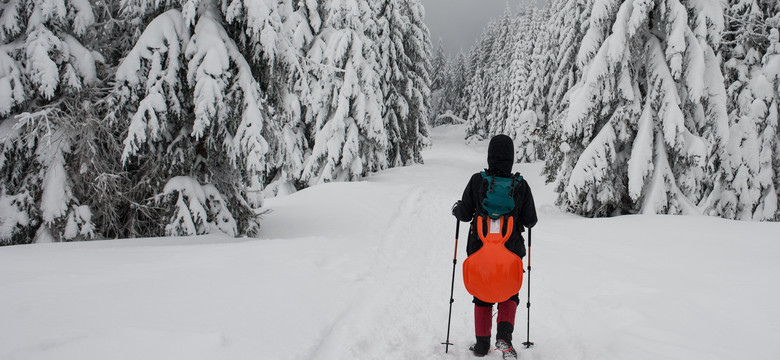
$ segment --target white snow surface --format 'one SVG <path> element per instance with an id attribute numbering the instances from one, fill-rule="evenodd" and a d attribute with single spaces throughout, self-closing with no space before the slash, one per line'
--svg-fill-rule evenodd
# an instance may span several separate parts
<path id="1" fill-rule="evenodd" d="M 353 183 L 326 183 L 289 195 L 267 199 L 266 206 L 274 211 L 266 215 L 259 239 L 238 239 L 217 235 L 10 246 L 0 248 L 0 359 L 167 359 L 472 359 L 468 347 L 473 341 L 473 305 L 461 282 L 460 267 L 464 260 L 467 224 L 461 224 L 456 278 L 449 354 L 440 343 L 446 338 L 455 224 L 449 208 L 460 196 L 471 174 L 486 166 L 486 141 L 463 146 L 464 124 L 432 129 L 433 146 L 424 152 L 425 164 L 388 170 Z M 540 175 L 542 163 L 515 165 L 533 188 L 539 216 L 532 238 L 531 339 L 537 346 L 518 350 L 521 359 L 776 359 L 780 325 L 778 274 L 780 270 L 780 224 L 731 221 L 713 217 L 644 215 L 589 219 L 562 213 L 553 205 L 555 195 Z M 519 344 L 526 339 L 526 280 L 518 312 L 514 343 Z M 492 351 L 486 359 L 500 359 L 499 351 Z"/>

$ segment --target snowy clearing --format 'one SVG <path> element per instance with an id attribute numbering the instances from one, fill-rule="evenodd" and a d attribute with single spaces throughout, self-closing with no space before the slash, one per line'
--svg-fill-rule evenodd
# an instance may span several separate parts
<path id="1" fill-rule="evenodd" d="M 182 238 L 138 239 L 0 247 L 0 359 L 406 359 L 471 359 L 468 347 L 473 341 L 473 307 L 460 279 L 460 266 L 465 258 L 465 222 L 461 231 L 450 353 L 444 354 L 454 239 L 454 220 L 449 211 L 471 175 L 485 166 L 486 143 L 463 146 L 464 125 L 432 129 L 433 147 L 424 152 L 426 164 L 388 170 L 355 183 L 330 183 L 266 201 L 273 212 L 264 218 L 261 239 L 235 239 L 217 235 Z M 779 277 L 780 271 L 780 224 L 732 221 L 709 217 L 639 215 L 605 219 L 586 219 L 562 213 L 553 205 L 554 194 L 539 175 L 541 163 L 515 165 L 533 188 L 540 222 L 533 232 L 531 339 L 537 347 L 518 350 L 521 359 L 776 359 L 780 353 L 773 342 L 780 337 Z M 517 315 L 516 344 L 525 340 L 525 310 L 522 303 Z M 500 359 L 498 352 L 490 352 L 488 359 Z"/>

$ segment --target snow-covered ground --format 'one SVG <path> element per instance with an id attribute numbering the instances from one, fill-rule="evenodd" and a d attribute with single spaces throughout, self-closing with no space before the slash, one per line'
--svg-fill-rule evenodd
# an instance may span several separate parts
<path id="1" fill-rule="evenodd" d="M 183 238 L 139 239 L 2 247 L 0 255 L 0 359 L 166 359 L 471 359 L 468 347 L 473 341 L 472 305 L 460 279 L 460 266 L 465 256 L 465 223 L 461 227 L 450 352 L 444 353 L 455 225 L 450 209 L 472 173 L 485 167 L 486 143 L 464 146 L 462 125 L 433 129 L 433 147 L 424 152 L 426 164 L 388 170 L 355 183 L 330 183 L 266 201 L 273 212 L 265 217 L 261 239 L 234 239 L 217 235 Z M 780 224 L 731 221 L 708 217 L 638 215 L 606 219 L 586 219 L 562 213 L 553 205 L 554 194 L 539 175 L 541 164 L 516 165 L 533 188 L 540 220 L 533 233 L 531 336 L 535 348 L 519 350 L 520 359 L 729 359 L 780 359 L 780 286 Z M 525 339 L 525 307 L 521 304 L 517 316 L 516 344 Z M 494 351 L 487 358 L 501 358 Z"/>

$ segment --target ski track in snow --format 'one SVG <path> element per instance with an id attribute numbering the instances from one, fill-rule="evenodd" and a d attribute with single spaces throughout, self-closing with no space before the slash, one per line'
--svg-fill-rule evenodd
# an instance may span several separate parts
<path id="1" fill-rule="evenodd" d="M 266 216 L 260 239 L 232 239 L 219 235 L 6 247 L 0 249 L 0 359 L 266 359 L 271 360 L 304 359 L 473 359 L 467 347 L 473 343 L 473 306 L 460 278 L 469 224 L 460 225 L 449 354 L 444 354 L 455 229 L 450 210 L 472 174 L 485 167 L 486 142 L 463 146 L 463 125 L 432 129 L 434 146 L 425 151 L 425 164 L 387 170 L 353 183 L 329 183 L 266 201 L 273 212 Z M 775 303 L 780 294 L 777 285 L 780 224 L 730 221 L 708 217 L 660 216 L 627 216 L 609 219 L 585 219 L 560 212 L 554 205 L 555 194 L 539 174 L 542 163 L 515 165 L 532 187 L 540 220 L 533 232 L 531 339 L 537 346 L 518 350 L 521 360 L 591 359 L 776 359 L 773 343 L 780 335 L 780 308 Z M 526 280 L 517 317 L 515 345 L 526 341 Z M 500 353 L 493 350 L 485 359 L 500 359 Z"/>
<path id="2" fill-rule="evenodd" d="M 358 359 L 362 354 L 382 345 L 390 339 L 383 338 L 382 334 L 374 334 L 369 338 L 360 338 L 355 335 L 368 335 L 364 330 L 372 327 L 371 323 L 394 323 L 398 324 L 397 304 L 395 300 L 396 283 L 398 279 L 408 279 L 413 275 L 398 266 L 399 260 L 413 255 L 409 251 L 408 237 L 403 230 L 405 223 L 410 220 L 409 214 L 414 212 L 415 205 L 419 200 L 422 189 L 418 187 L 410 190 L 409 194 L 405 196 L 398 210 L 390 216 L 392 220 L 378 239 L 370 268 L 365 276 L 368 280 L 363 283 L 361 295 L 349 300 L 350 304 L 348 311 L 320 343 L 309 357 L 313 359 L 331 359 L 340 357 L 347 353 Z M 345 343 L 344 339 L 353 339 Z"/>

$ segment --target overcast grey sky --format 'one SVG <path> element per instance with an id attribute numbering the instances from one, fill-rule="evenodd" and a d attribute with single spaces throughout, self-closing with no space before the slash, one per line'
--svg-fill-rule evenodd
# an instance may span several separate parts
<path id="1" fill-rule="evenodd" d="M 439 38 L 443 39 L 445 51 L 453 55 L 462 48 L 466 52 L 476 41 L 489 19 L 500 16 L 506 7 L 507 0 L 421 0 L 425 10 L 425 22 L 430 29 L 432 42 L 435 50 L 438 45 Z M 541 6 L 547 0 L 510 0 L 509 3 L 514 11 L 520 3 L 535 2 Z"/>

